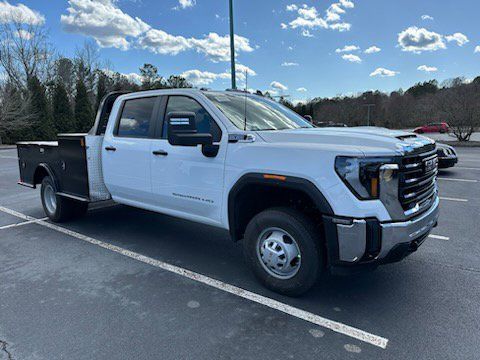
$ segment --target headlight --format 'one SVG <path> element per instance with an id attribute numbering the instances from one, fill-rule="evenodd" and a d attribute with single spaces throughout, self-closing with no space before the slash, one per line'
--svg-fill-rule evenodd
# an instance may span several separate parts
<path id="1" fill-rule="evenodd" d="M 336 158 L 335 165 L 336 172 L 344 182 L 357 197 L 363 200 L 379 199 L 380 187 L 380 167 L 386 164 L 397 164 L 398 160 L 395 158 L 367 158 L 345 157 L 341 156 Z M 390 181 L 393 177 L 394 171 L 399 167 L 392 167 L 382 170 L 382 176 L 384 181 Z"/>

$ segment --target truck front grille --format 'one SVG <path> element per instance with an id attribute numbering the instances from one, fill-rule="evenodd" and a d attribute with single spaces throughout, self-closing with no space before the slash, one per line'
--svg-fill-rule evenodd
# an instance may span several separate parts
<path id="1" fill-rule="evenodd" d="M 436 179 L 438 172 L 438 160 L 435 145 L 422 148 L 422 152 L 417 152 L 413 154 L 406 155 L 402 160 L 399 176 L 399 200 L 402 207 L 407 215 L 415 214 L 422 210 L 427 208 L 436 192 Z"/>

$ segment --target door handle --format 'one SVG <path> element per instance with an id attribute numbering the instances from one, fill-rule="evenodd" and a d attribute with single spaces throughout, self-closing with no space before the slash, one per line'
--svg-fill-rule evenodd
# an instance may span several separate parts
<path id="1" fill-rule="evenodd" d="M 108 146 L 104 148 L 106 149 L 104 150 L 109 151 L 116 151 L 116 148 L 111 146 Z"/>
<path id="2" fill-rule="evenodd" d="M 163 150 L 157 150 L 152 152 L 155 156 L 167 156 L 168 154 L 169 153 Z"/>

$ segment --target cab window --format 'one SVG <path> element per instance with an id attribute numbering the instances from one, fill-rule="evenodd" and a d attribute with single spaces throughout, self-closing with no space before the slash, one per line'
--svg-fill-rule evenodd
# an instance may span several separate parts
<path id="1" fill-rule="evenodd" d="M 125 101 L 119 121 L 116 133 L 117 137 L 125 137 L 148 138 L 150 135 L 151 123 L 152 116 L 157 98 L 155 97 L 151 97 L 147 98 L 142 98 L 129 100 Z"/>
<path id="2" fill-rule="evenodd" d="M 220 128 L 210 114 L 206 111 L 204 107 L 195 100 L 186 96 L 169 96 L 165 114 L 166 115 L 171 112 L 193 112 L 196 116 L 196 125 L 198 133 L 210 133 L 213 137 L 213 142 L 219 142 L 221 139 L 222 133 Z M 167 138 L 167 127 L 166 124 L 163 128 L 163 138 Z"/>

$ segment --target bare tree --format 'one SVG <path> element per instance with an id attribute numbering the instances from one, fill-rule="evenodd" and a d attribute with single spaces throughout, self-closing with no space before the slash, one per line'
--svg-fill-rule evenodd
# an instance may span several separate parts
<path id="1" fill-rule="evenodd" d="M 442 89 L 437 95 L 436 103 L 439 113 L 449 124 L 453 133 L 459 141 L 469 141 L 472 134 L 480 124 L 480 85 L 476 82 L 470 84 L 466 84 L 460 80 L 452 82 L 451 88 Z"/>
<path id="2" fill-rule="evenodd" d="M 0 67 L 2 67 L 9 81 L 22 91 L 26 91 L 28 79 L 35 76 L 43 80 L 47 78 L 49 73 L 51 62 L 51 50 L 47 40 L 47 34 L 45 28 L 39 25 L 26 24 L 25 20 L 21 18 L 12 18 L 11 21 L 4 23 L 0 25 Z"/>

